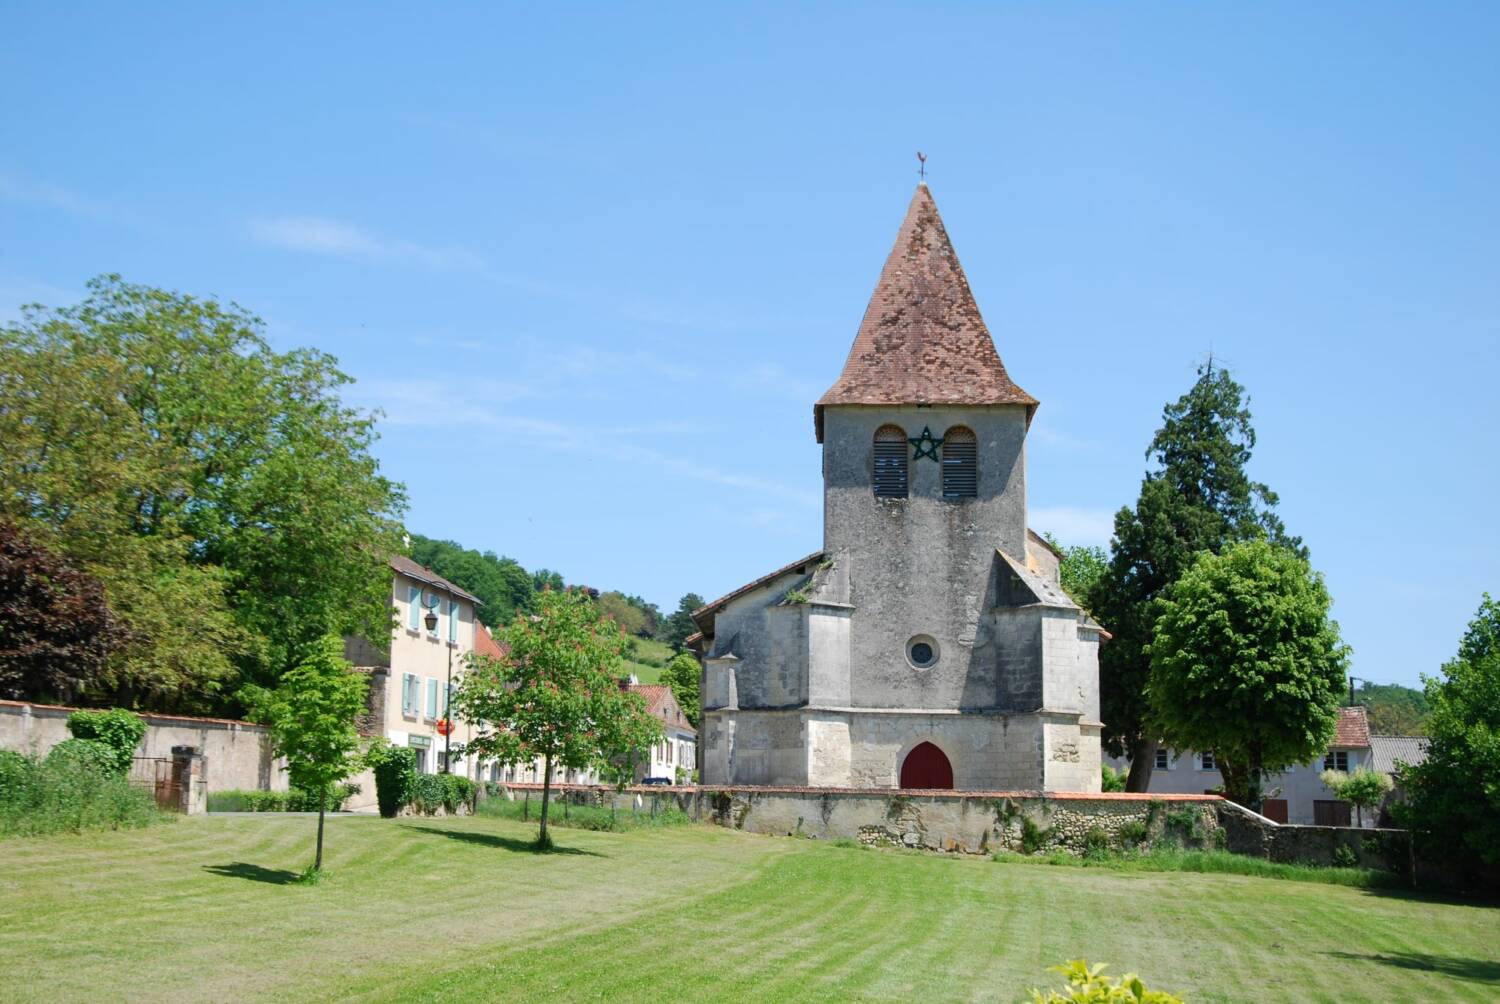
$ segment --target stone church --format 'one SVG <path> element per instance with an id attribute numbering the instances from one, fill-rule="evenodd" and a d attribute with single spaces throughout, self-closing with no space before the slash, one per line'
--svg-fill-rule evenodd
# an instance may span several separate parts
<path id="1" fill-rule="evenodd" d="M 1059 554 L 1027 527 L 1025 438 L 1038 402 L 1011 379 L 995 348 L 926 184 L 915 192 L 840 376 L 814 406 L 814 429 L 823 449 L 824 547 L 694 612 L 701 633 L 690 640 L 703 661 L 702 783 L 880 788 L 1028 789 L 1097 792 L 1101 782 L 1097 653 L 1107 633 L 1070 600 L 1059 584 Z"/>

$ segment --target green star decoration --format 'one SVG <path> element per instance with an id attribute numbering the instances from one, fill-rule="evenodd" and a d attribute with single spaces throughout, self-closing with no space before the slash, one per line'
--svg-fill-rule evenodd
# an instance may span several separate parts
<path id="1" fill-rule="evenodd" d="M 940 462 L 937 450 L 943 443 L 942 438 L 934 438 L 929 427 L 924 427 L 921 437 L 908 439 L 915 449 L 914 460 L 919 460 L 925 456 L 931 458 L 936 462 Z"/>

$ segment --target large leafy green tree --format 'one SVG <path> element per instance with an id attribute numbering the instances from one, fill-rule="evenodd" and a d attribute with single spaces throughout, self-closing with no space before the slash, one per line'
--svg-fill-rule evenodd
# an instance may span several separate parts
<path id="1" fill-rule="evenodd" d="M 365 709 L 368 680 L 342 658 L 342 641 L 330 635 L 311 644 L 302 660 L 284 673 L 278 686 L 272 689 L 250 686 L 244 695 L 255 719 L 267 725 L 275 752 L 287 760 L 291 784 L 318 797 L 318 821 L 314 873 L 322 869 L 325 812 L 331 786 L 361 770 L 364 762 L 360 754 L 361 742 L 355 718 Z"/>
<path id="2" fill-rule="evenodd" d="M 1355 692 L 1355 701 L 1367 708 L 1369 724 L 1372 734 L 1381 735 L 1421 736 L 1427 734 L 1428 703 L 1424 691 L 1396 684 L 1376 684 L 1365 681 Z"/>
<path id="3" fill-rule="evenodd" d="M 1321 578 L 1297 552 L 1257 539 L 1232 545 L 1219 554 L 1206 551 L 1163 595 L 1150 649 L 1149 712 L 1163 739 L 1175 748 L 1212 751 L 1224 781 L 1226 796 L 1243 805 L 1259 807 L 1261 777 L 1312 759 L 1326 748 L 1335 731 L 1348 656 L 1336 623 L 1329 618 L 1331 599 Z"/>
<path id="4" fill-rule="evenodd" d="M 99 580 L 72 567 L 59 556 L 25 539 L 14 525 L 0 521 L 0 698 L 70 702 L 76 694 L 100 682 L 109 656 L 124 640 L 116 619 L 106 603 L 103 587 Z"/>
<path id="5" fill-rule="evenodd" d="M 370 451 L 375 435 L 372 417 L 343 405 L 338 392 L 349 381 L 330 356 L 310 350 L 276 353 L 264 338 L 261 322 L 236 306 L 105 278 L 95 279 L 84 302 L 62 309 L 29 308 L 20 323 L 0 329 L 0 484 L 0 513 L 101 581 L 109 603 L 132 640 L 111 658 L 102 695 L 127 703 L 186 708 L 222 706 L 235 672 L 252 682 L 270 682 L 308 642 L 332 631 L 384 638 L 390 621 L 388 555 L 399 549 L 403 491 L 381 475 Z"/>
<path id="6" fill-rule="evenodd" d="M 624 639 L 620 630 L 583 591 L 542 592 L 537 615 L 520 615 L 498 633 L 503 658 L 472 656 L 454 699 L 455 710 L 465 721 L 482 723 L 480 733 L 464 746 L 464 752 L 510 765 L 543 760 L 543 789 L 538 847 L 551 846 L 547 828 L 552 772 L 557 767 L 585 769 L 628 760 L 631 751 L 661 739 L 661 724 L 648 714 L 643 698 L 622 688 L 618 681 Z"/>
<path id="7" fill-rule="evenodd" d="M 1049 531 L 1042 535 L 1048 543 L 1063 555 L 1059 565 L 1059 575 L 1062 587 L 1077 604 L 1086 605 L 1089 597 L 1098 580 L 1107 573 L 1109 566 L 1108 556 L 1104 549 L 1096 546 L 1075 545 L 1065 546 Z"/>
<path id="8" fill-rule="evenodd" d="M 1149 715 L 1146 686 L 1151 667 L 1150 651 L 1162 593 L 1186 571 L 1201 551 L 1217 552 L 1237 541 L 1262 537 L 1301 552 L 1300 540 L 1288 537 L 1275 511 L 1277 496 L 1245 473 L 1256 440 L 1242 387 L 1222 368 L 1210 362 L 1199 369 L 1197 381 L 1187 393 L 1164 409 L 1163 420 L 1146 453 L 1156 466 L 1145 475 L 1135 507 L 1122 508 L 1116 515 L 1108 569 L 1094 581 L 1083 604 L 1114 636 L 1100 651 L 1100 695 L 1105 744 L 1110 753 L 1131 758 L 1127 790 L 1147 791 L 1159 734 Z"/>
<path id="9" fill-rule="evenodd" d="M 411 537 L 411 558 L 480 598 L 482 605 L 478 610 L 479 619 L 488 627 L 496 628 L 512 620 L 517 612 L 534 610 L 535 592 L 531 575 L 514 559 L 498 556 L 492 551 L 480 552 L 447 540 L 436 540 L 413 533 Z"/>
<path id="10" fill-rule="evenodd" d="M 1426 694 L 1431 710 L 1428 722 L 1430 743 L 1424 763 L 1402 769 L 1400 779 L 1407 801 L 1396 810 L 1401 822 L 1415 831 L 1419 847 L 1474 874 L 1488 871 L 1491 882 L 1500 877 L 1500 605 L 1487 593 L 1461 641 L 1457 655 L 1442 667 L 1442 678 L 1426 678 Z"/>

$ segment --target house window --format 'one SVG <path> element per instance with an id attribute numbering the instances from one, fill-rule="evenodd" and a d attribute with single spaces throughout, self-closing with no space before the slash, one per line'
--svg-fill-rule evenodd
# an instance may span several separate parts
<path id="1" fill-rule="evenodd" d="M 1158 747 L 1155 752 L 1155 769 L 1162 770 L 1170 770 L 1170 753 L 1168 749 L 1162 747 Z"/>
<path id="2" fill-rule="evenodd" d="M 665 762 L 669 765 L 673 763 L 673 744 L 669 741 L 663 745 L 665 745 Z"/>
<path id="3" fill-rule="evenodd" d="M 436 678 L 427 678 L 426 685 L 426 717 L 434 720 L 437 716 L 438 694 L 438 682 Z"/>
<path id="4" fill-rule="evenodd" d="M 408 619 L 407 624 L 408 630 L 415 632 L 420 630 L 421 606 L 421 587 L 409 587 L 408 610 Z"/>
<path id="5" fill-rule="evenodd" d="M 1349 769 L 1348 752 L 1344 750 L 1328 751 L 1324 761 L 1324 770 L 1336 770 L 1347 773 Z"/>
<path id="6" fill-rule="evenodd" d="M 894 425 L 885 425 L 876 431 L 874 439 L 873 490 L 875 496 L 881 498 L 906 498 L 908 494 L 908 442 L 904 429 Z"/>
<path id="7" fill-rule="evenodd" d="M 1200 754 L 1200 769 L 1205 770 L 1213 770 L 1217 769 L 1213 752 L 1207 751 Z"/>
<path id="8" fill-rule="evenodd" d="M 402 675 L 402 706 L 403 716 L 414 717 L 418 715 L 420 710 L 420 698 L 418 677 L 412 674 L 406 673 Z"/>
<path id="9" fill-rule="evenodd" d="M 944 498 L 952 500 L 977 497 L 977 439 L 972 430 L 959 426 L 948 429 L 943 438 L 941 450 L 942 488 Z"/>

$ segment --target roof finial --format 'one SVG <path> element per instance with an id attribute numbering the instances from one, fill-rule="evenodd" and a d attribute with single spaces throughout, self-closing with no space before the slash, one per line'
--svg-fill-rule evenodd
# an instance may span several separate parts
<path id="1" fill-rule="evenodd" d="M 925 184 L 925 164 L 927 157 L 923 152 L 917 151 L 916 155 L 919 161 L 919 179 L 920 183 Z"/>

